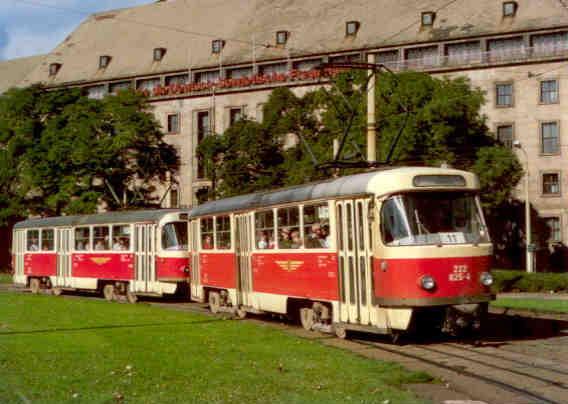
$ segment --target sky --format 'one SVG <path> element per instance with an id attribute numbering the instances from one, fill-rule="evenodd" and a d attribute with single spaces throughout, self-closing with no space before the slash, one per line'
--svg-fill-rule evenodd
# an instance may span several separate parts
<path id="1" fill-rule="evenodd" d="M 0 0 L 0 60 L 5 60 L 48 53 L 61 42 L 91 13 L 151 3 L 155 0 Z"/>

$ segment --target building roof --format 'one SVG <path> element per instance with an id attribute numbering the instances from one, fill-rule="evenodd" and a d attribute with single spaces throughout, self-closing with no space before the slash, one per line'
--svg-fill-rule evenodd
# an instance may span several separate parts
<path id="1" fill-rule="evenodd" d="M 156 209 L 154 210 L 146 210 L 110 212 L 88 215 L 67 216 L 44 218 L 29 219 L 24 221 L 18 222 L 13 229 L 57 227 L 68 226 L 94 225 L 101 224 L 111 224 L 118 223 L 123 224 L 145 222 L 156 223 L 166 215 L 173 213 L 184 213 L 188 214 L 190 210 L 172 209 Z"/>
<path id="2" fill-rule="evenodd" d="M 0 62 L 0 95 L 10 88 L 19 86 L 25 78 L 33 69 L 39 65 L 45 56 L 43 55 L 37 55 L 39 56 L 26 57 Z"/>
<path id="3" fill-rule="evenodd" d="M 287 46 L 292 56 L 327 53 L 470 37 L 568 26 L 568 11 L 557 0 L 516 0 L 519 6 L 515 18 L 503 18 L 502 1 L 490 0 L 372 0 L 169 0 L 136 7 L 95 14 L 87 18 L 77 29 L 49 54 L 41 64 L 26 79 L 27 84 L 42 82 L 54 85 L 76 83 L 177 71 L 215 66 L 250 62 L 253 58 L 252 43 L 274 45 L 276 32 L 282 29 L 291 33 Z M 274 46 L 269 48 L 257 47 L 255 55 L 257 61 L 286 58 L 288 50 Z M 421 12 L 437 11 L 433 28 L 421 28 Z M 210 51 L 212 39 L 222 39 L 227 41 L 221 59 Z M 360 22 L 359 33 L 354 37 L 345 37 L 345 23 L 352 20 Z M 152 52 L 154 48 L 167 48 L 163 61 L 153 62 Z M 48 79 L 48 69 L 50 63 L 61 63 L 62 67 L 55 77 Z M 99 70 L 98 63 L 100 55 L 108 55 L 113 58 L 107 68 Z"/>
<path id="4" fill-rule="evenodd" d="M 451 190 L 460 189 L 479 190 L 479 182 L 476 176 L 469 172 L 459 170 L 430 167 L 404 167 L 402 168 L 389 168 L 322 181 L 276 190 L 238 196 L 205 203 L 192 209 L 190 213 L 191 217 L 206 216 L 293 203 L 338 198 L 372 195 L 379 196 L 409 190 L 432 190 L 430 186 L 417 187 L 414 182 L 415 178 L 420 176 L 437 177 L 459 176 L 463 179 L 464 183 L 460 185 L 436 185 L 436 189 L 447 189 Z"/>

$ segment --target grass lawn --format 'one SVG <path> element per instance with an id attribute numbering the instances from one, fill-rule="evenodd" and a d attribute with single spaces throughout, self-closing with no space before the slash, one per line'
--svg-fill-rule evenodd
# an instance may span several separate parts
<path id="1" fill-rule="evenodd" d="M 423 402 L 399 386 L 403 384 L 429 381 L 428 375 L 407 372 L 397 365 L 370 360 L 345 351 L 324 346 L 318 342 L 297 338 L 267 325 L 261 325 L 162 309 L 142 304 L 132 305 L 113 303 L 97 300 L 60 298 L 0 292 L 0 402 L 162 403 L 166 402 L 249 403 L 253 402 L 272 403 L 381 403 L 388 399 L 390 403 Z"/>
<path id="2" fill-rule="evenodd" d="M 535 310 L 540 311 L 557 312 L 568 313 L 568 300 L 535 299 L 513 298 L 501 298 L 492 303 L 493 306 L 498 307 L 503 307 L 516 309 Z"/>
<path id="3" fill-rule="evenodd" d="M 2 284 L 8 283 L 12 283 L 12 275 L 5 273 L 0 272 L 0 283 L 4 283 Z"/>

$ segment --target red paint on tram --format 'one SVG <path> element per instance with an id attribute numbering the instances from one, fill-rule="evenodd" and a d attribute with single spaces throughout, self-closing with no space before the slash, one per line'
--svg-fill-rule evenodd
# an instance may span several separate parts
<path id="1" fill-rule="evenodd" d="M 201 272 L 201 283 L 205 286 L 209 286 L 221 288 L 232 289 L 236 288 L 236 257 L 234 253 L 226 252 L 228 253 L 201 253 L 199 257 Z"/>
<path id="2" fill-rule="evenodd" d="M 189 276 L 185 269 L 189 267 L 188 257 L 156 257 L 156 271 L 158 280 L 185 280 Z"/>
<path id="3" fill-rule="evenodd" d="M 83 278 L 94 278 L 114 280 L 130 280 L 134 279 L 134 267 L 135 259 L 134 254 L 128 253 L 112 253 L 80 253 L 72 255 L 72 272 L 74 277 Z"/>
<path id="4" fill-rule="evenodd" d="M 24 254 L 24 274 L 30 276 L 56 276 L 57 254 L 55 253 L 35 253 L 33 254 Z"/>

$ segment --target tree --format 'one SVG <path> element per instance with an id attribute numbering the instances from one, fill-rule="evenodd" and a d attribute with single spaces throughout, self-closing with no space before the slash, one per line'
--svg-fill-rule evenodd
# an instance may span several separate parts
<path id="1" fill-rule="evenodd" d="M 25 217 L 31 214 L 44 216 L 93 212 L 103 203 L 111 210 L 123 208 L 125 199 L 129 207 L 155 206 L 157 199 L 153 194 L 157 183 L 165 181 L 167 172 L 175 174 L 179 165 L 177 151 L 163 141 L 163 135 L 144 97 L 131 91 L 126 91 L 102 100 L 95 100 L 85 97 L 80 89 L 67 89 L 48 91 L 38 86 L 11 90 L 0 97 L 0 222 L 15 217 Z"/>
<path id="2" fill-rule="evenodd" d="M 245 121 L 231 127 L 222 135 L 207 140 L 221 147 L 211 154 L 209 145 L 198 148 L 205 160 L 214 161 L 214 174 L 221 184 L 215 193 L 216 197 L 232 195 L 281 186 L 299 184 L 332 176 L 333 171 L 319 169 L 318 164 L 332 161 L 333 138 L 341 139 L 346 135 L 340 160 L 362 162 L 366 145 L 366 71 L 349 71 L 336 76 L 333 85 L 324 87 L 299 97 L 286 87 L 274 90 L 264 108 L 264 120 L 260 123 Z M 522 176 L 522 169 L 514 153 L 497 142 L 488 129 L 485 117 L 479 112 L 485 101 L 483 91 L 472 88 L 467 78 L 439 79 L 423 73 L 408 72 L 397 74 L 381 74 L 377 82 L 376 98 L 379 140 L 378 161 L 384 161 L 388 158 L 391 165 L 439 165 L 444 163 L 460 169 L 471 170 L 479 174 L 481 179 L 483 204 L 488 208 L 495 208 L 509 201 L 512 190 Z M 250 174 L 261 167 L 271 173 L 267 176 L 255 176 Z M 339 174 L 347 174 L 362 170 L 355 168 L 342 168 Z M 284 139 L 294 137 L 297 141 L 284 147 Z M 265 153 L 250 147 L 259 146 Z M 247 172 L 246 178 L 238 177 Z"/>

